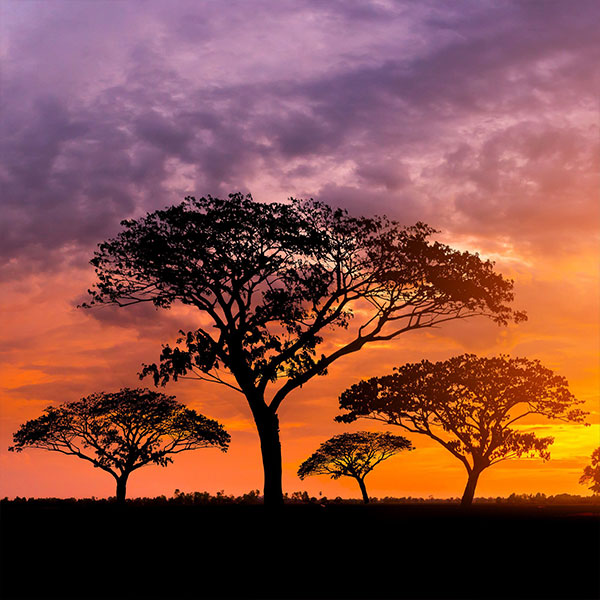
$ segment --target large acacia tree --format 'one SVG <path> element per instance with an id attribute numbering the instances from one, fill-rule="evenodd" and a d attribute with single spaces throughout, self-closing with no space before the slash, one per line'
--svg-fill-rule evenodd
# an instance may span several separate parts
<path id="1" fill-rule="evenodd" d="M 525 456 L 538 456 L 546 460 L 550 458 L 548 448 L 554 441 L 552 437 L 538 437 L 532 432 L 519 431 L 512 424 L 529 415 L 538 415 L 551 419 L 581 423 L 586 413 L 575 407 L 582 403 L 570 393 L 566 379 L 543 367 L 539 361 L 505 356 L 481 359 L 471 353 L 434 363 L 426 360 L 396 368 L 392 374 L 361 381 L 343 392 L 340 397 L 340 408 L 347 412 L 335 418 L 341 422 L 352 422 L 361 417 L 396 425 L 409 432 L 429 436 L 464 464 L 468 477 L 461 504 L 466 507 L 472 503 L 478 479 L 484 469 L 505 460 Z"/>
<path id="2" fill-rule="evenodd" d="M 187 408 L 172 397 L 151 390 L 126 388 L 114 393 L 96 393 L 76 401 L 46 408 L 43 415 L 22 425 L 13 437 L 15 443 L 8 450 L 19 452 L 26 448 L 43 449 L 77 457 L 112 475 L 116 481 L 116 499 L 120 502 L 125 501 L 127 480 L 132 472 L 146 465 L 153 464 L 165 466 L 172 462 L 172 456 L 181 452 L 214 446 L 226 452 L 231 437 L 219 423 Z"/>
<path id="3" fill-rule="evenodd" d="M 285 397 L 315 376 L 325 374 L 331 363 L 372 343 L 391 340 L 408 331 L 432 327 L 448 321 L 484 314 L 501 325 L 524 318 L 523 313 L 511 310 L 513 283 L 494 271 L 493 263 L 429 240 L 435 230 L 421 223 L 405 228 L 384 217 L 356 218 L 319 202 L 291 199 L 286 203 L 258 203 L 248 195 L 232 194 L 228 199 L 187 197 L 183 203 L 147 214 L 144 218 L 122 221 L 122 230 L 116 237 L 101 244 L 92 261 L 98 278 L 87 306 L 104 303 L 122 306 L 145 302 L 168 309 L 175 301 L 198 308 L 201 326 L 183 333 L 175 346 L 164 345 L 159 364 L 146 365 L 141 375 L 153 374 L 157 384 L 184 376 L 220 383 L 241 392 L 247 400 L 259 433 L 265 477 L 264 490 L 266 503 L 282 503 L 281 468 L 278 410 Z M 336 335 L 336 345 L 326 343 L 331 335 Z"/>
<path id="4" fill-rule="evenodd" d="M 323 442 L 315 452 L 301 464 L 298 470 L 298 476 L 302 479 L 311 475 L 329 475 L 333 480 L 345 476 L 354 478 L 358 483 L 364 503 L 369 503 L 369 497 L 366 489 L 365 478 L 378 464 L 404 450 L 413 450 L 412 443 L 404 437 L 386 432 L 374 432 L 360 431 L 352 433 L 346 433 L 335 436 Z"/>

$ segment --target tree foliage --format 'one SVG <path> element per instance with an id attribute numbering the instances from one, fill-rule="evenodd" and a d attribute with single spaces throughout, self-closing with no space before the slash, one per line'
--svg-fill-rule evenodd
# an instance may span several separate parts
<path id="1" fill-rule="evenodd" d="M 554 442 L 552 437 L 538 437 L 532 432 L 518 430 L 513 424 L 529 415 L 539 415 L 549 418 L 579 423 L 583 422 L 585 413 L 575 406 L 582 403 L 569 392 L 567 380 L 541 365 L 539 361 L 502 355 L 494 358 L 480 358 L 470 353 L 435 363 L 426 360 L 396 368 L 393 374 L 372 378 L 351 386 L 340 396 L 340 407 L 347 412 L 335 418 L 342 422 L 351 422 L 360 417 L 378 420 L 401 427 L 410 432 L 426 435 L 436 441 L 464 464 L 469 476 L 468 489 L 463 497 L 464 503 L 468 505 L 478 477 L 483 469 L 504 460 L 526 456 L 539 456 L 545 460 L 550 458 L 548 447 Z"/>
<path id="2" fill-rule="evenodd" d="M 332 361 L 326 356 L 317 357 L 316 347 L 324 341 L 319 332 L 328 327 L 347 328 L 354 315 L 353 308 L 359 300 L 368 302 L 372 309 L 368 319 L 359 326 L 359 342 L 387 340 L 407 330 L 424 327 L 455 318 L 484 313 L 499 323 L 525 318 L 507 306 L 513 300 L 512 283 L 493 271 L 493 264 L 467 252 L 458 252 L 442 244 L 427 242 L 434 230 L 422 223 L 405 228 L 383 217 L 352 218 L 343 210 L 334 210 L 321 202 L 290 199 L 289 204 L 263 204 L 236 193 L 227 200 L 188 197 L 182 204 L 149 214 L 144 219 L 122 221 L 124 229 L 117 238 L 101 244 L 92 261 L 98 276 L 97 286 L 91 291 L 92 304 L 109 302 L 121 305 L 148 301 L 165 308 L 177 301 L 197 307 L 211 318 L 210 326 L 183 334 L 179 351 L 168 349 L 163 355 L 162 369 L 146 369 L 163 382 L 193 370 L 205 377 L 222 366 L 232 371 L 241 387 L 248 383 L 264 391 L 268 383 L 284 376 L 292 386 L 321 371 Z"/>
<path id="3" fill-rule="evenodd" d="M 430 327 L 452 320 L 483 314 L 500 324 L 525 319 L 524 313 L 511 309 L 513 283 L 494 271 L 493 263 L 481 260 L 477 254 L 461 252 L 429 239 L 436 232 L 422 222 L 406 228 L 384 217 L 358 218 L 314 200 L 291 199 L 286 203 L 261 203 L 241 194 L 231 194 L 228 199 L 187 197 L 183 203 L 151 213 L 140 219 L 122 221 L 123 230 L 115 238 L 101 244 L 92 261 L 98 277 L 88 306 L 105 303 L 123 306 L 147 301 L 166 309 L 176 302 L 196 307 L 203 315 L 198 328 L 181 334 L 175 346 L 164 345 L 159 364 L 145 365 L 141 375 L 152 375 L 156 384 L 189 376 L 230 386 L 244 394 L 255 417 L 263 451 L 263 461 L 277 467 L 266 455 L 279 452 L 277 409 L 286 396 L 315 376 L 325 374 L 332 362 L 373 342 L 390 340 L 408 331 Z M 325 345 L 327 331 L 348 330 L 342 344 Z"/>
<path id="4" fill-rule="evenodd" d="M 593 451 L 590 461 L 590 464 L 585 467 L 579 481 L 580 484 L 585 485 L 591 484 L 588 488 L 595 494 L 600 494 L 600 446 Z"/>
<path id="5" fill-rule="evenodd" d="M 27 422 L 13 435 L 14 444 L 9 450 L 19 452 L 26 448 L 44 449 L 78 457 L 111 474 L 116 480 L 124 483 L 131 472 L 149 464 L 165 466 L 172 462 L 172 455 L 185 451 L 209 447 L 218 447 L 223 451 L 227 451 L 230 436 L 218 422 L 201 415 L 179 403 L 172 397 L 151 390 L 126 388 L 114 393 L 96 393 L 76 401 L 46 408 L 43 415 Z"/>
<path id="6" fill-rule="evenodd" d="M 412 444 L 408 439 L 388 432 L 382 433 L 362 431 L 353 433 L 346 433 L 335 436 L 322 443 L 318 449 L 299 466 L 298 475 L 301 480 L 308 476 L 325 474 L 334 479 L 344 476 L 352 477 L 358 480 L 364 499 L 367 503 L 368 497 L 364 488 L 364 479 L 378 464 L 404 450 L 413 450 Z"/>

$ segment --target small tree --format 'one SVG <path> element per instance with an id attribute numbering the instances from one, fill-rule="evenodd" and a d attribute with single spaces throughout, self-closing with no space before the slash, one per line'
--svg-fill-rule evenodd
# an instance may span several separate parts
<path id="1" fill-rule="evenodd" d="M 380 433 L 362 431 L 354 433 L 345 433 L 333 437 L 321 444 L 317 451 L 301 464 L 298 470 L 298 476 L 303 480 L 306 476 L 324 474 L 329 475 L 334 479 L 344 476 L 352 477 L 356 479 L 359 485 L 364 502 L 368 503 L 369 499 L 364 481 L 367 474 L 371 472 L 379 463 L 393 456 L 403 450 L 413 450 L 411 442 L 402 436 L 394 435 L 388 432 Z"/>
<path id="2" fill-rule="evenodd" d="M 593 451 L 591 458 L 591 464 L 585 467 L 579 481 L 580 484 L 584 485 L 591 484 L 588 488 L 595 494 L 600 494 L 600 446 Z"/>
<path id="3" fill-rule="evenodd" d="M 13 437 L 14 443 L 8 450 L 19 452 L 26 448 L 35 448 L 58 452 L 78 457 L 111 474 L 116 479 L 116 499 L 121 502 L 125 500 L 127 480 L 132 471 L 149 464 L 165 466 L 172 462 L 171 456 L 180 452 L 214 446 L 226 451 L 231 437 L 218 422 L 201 415 L 177 402 L 174 397 L 143 389 L 125 389 L 115 393 L 101 393 L 93 394 L 78 401 L 46 408 L 43 415 L 22 425 Z"/>
<path id="4" fill-rule="evenodd" d="M 472 502 L 478 478 L 484 469 L 507 459 L 538 455 L 545 460 L 549 459 L 548 448 L 553 441 L 552 437 L 539 438 L 533 433 L 519 431 L 510 426 L 525 416 L 534 414 L 565 421 L 582 422 L 586 413 L 574 407 L 581 403 L 569 392 L 566 378 L 555 375 L 536 360 L 503 356 L 492 358 L 481 358 L 466 354 L 445 361 L 434 363 L 425 361 L 396 368 L 393 374 L 362 381 L 343 392 L 340 398 L 340 407 L 348 412 L 335 418 L 342 422 L 351 422 L 360 417 L 378 420 L 401 427 L 410 432 L 428 436 L 440 444 L 461 462 L 467 470 L 468 478 L 462 499 L 462 506 L 469 506 Z"/>
<path id="5" fill-rule="evenodd" d="M 150 213 L 141 219 L 122 221 L 123 229 L 115 238 L 102 243 L 91 262 L 99 278 L 91 292 L 92 304 L 128 305 L 151 301 L 156 307 L 167 308 L 179 302 L 199 310 L 198 330 L 183 332 L 175 347 L 164 345 L 159 364 L 146 365 L 141 374 L 153 376 L 156 384 L 186 376 L 229 386 L 244 395 L 256 424 L 262 452 L 265 504 L 282 504 L 282 465 L 278 410 L 285 398 L 315 376 L 324 375 L 331 364 L 371 343 L 392 340 L 409 331 L 433 327 L 444 322 L 481 315 L 503 324 L 524 319 L 524 313 L 511 309 L 513 283 L 495 272 L 493 263 L 429 240 L 434 230 L 421 222 L 406 228 L 384 217 L 351 217 L 346 211 L 333 209 L 321 202 L 291 199 L 288 203 L 261 203 L 241 194 L 230 195 L 229 199 L 187 197 L 183 203 Z M 324 343 L 333 330 L 348 329 L 346 339 L 332 347 Z"/>

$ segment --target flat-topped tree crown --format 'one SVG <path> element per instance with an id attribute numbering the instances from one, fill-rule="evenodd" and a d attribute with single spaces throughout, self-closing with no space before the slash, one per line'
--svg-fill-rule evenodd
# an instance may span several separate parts
<path id="1" fill-rule="evenodd" d="M 125 388 L 115 393 L 96 393 L 76 401 L 46 408 L 43 415 L 27 422 L 13 435 L 14 445 L 9 450 L 19 452 L 26 448 L 44 449 L 78 457 L 111 474 L 117 480 L 117 500 L 125 500 L 126 484 L 130 473 L 148 464 L 166 466 L 173 461 L 172 456 L 181 452 L 214 446 L 226 452 L 231 437 L 218 422 L 204 416 L 176 401 L 174 397 L 150 390 Z"/>
<path id="2" fill-rule="evenodd" d="M 142 375 L 153 375 L 157 384 L 186 375 L 231 386 L 245 395 L 257 423 L 263 452 L 279 453 L 277 410 L 287 395 L 317 375 L 325 374 L 330 363 L 373 342 L 393 339 L 403 333 L 481 314 L 501 324 L 524 319 L 524 313 L 511 309 L 513 283 L 494 271 L 493 263 L 467 252 L 460 252 L 429 239 L 435 230 L 422 223 L 406 228 L 384 217 L 354 217 L 314 200 L 291 199 L 286 203 L 261 203 L 239 193 L 224 200 L 212 197 L 186 198 L 184 203 L 151 213 L 140 219 L 123 221 L 123 230 L 113 239 L 101 244 L 92 261 L 98 277 L 90 305 L 101 303 L 125 305 L 147 301 L 168 309 L 175 301 L 194 306 L 204 314 L 203 327 L 182 334 L 175 347 L 164 346 L 159 364 L 145 365 Z M 346 328 L 345 341 L 327 352 L 318 352 L 328 332 Z"/>
<path id="3" fill-rule="evenodd" d="M 377 465 L 404 450 L 413 450 L 411 442 L 402 436 L 394 435 L 389 432 L 375 432 L 361 431 L 351 433 L 344 433 L 333 437 L 323 442 L 315 452 L 300 465 L 297 472 L 300 479 L 313 475 L 329 475 L 332 479 L 337 479 L 343 476 L 351 477 L 357 480 L 365 503 L 370 502 L 365 485 L 364 479 Z"/>
<path id="4" fill-rule="evenodd" d="M 124 230 L 114 239 L 101 244 L 92 261 L 98 276 L 91 303 L 125 304 L 147 302 L 166 308 L 176 301 L 195 306 L 212 317 L 213 332 L 202 328 L 188 334 L 183 341 L 194 348 L 194 355 L 204 359 L 199 366 L 204 373 L 221 363 L 242 379 L 244 374 L 261 387 L 281 376 L 299 377 L 328 360 L 315 361 L 316 347 L 324 340 L 317 334 L 327 327 L 348 327 L 357 301 L 369 301 L 374 316 L 360 328 L 360 341 L 388 339 L 408 329 L 424 327 L 459 317 L 483 314 L 502 324 L 525 317 L 508 306 L 513 299 L 512 283 L 493 271 L 493 264 L 467 252 L 458 252 L 442 244 L 427 242 L 434 230 L 421 223 L 405 228 L 383 217 L 352 218 L 343 210 L 334 210 L 321 202 L 291 199 L 288 204 L 254 202 L 251 197 L 234 194 L 227 200 L 188 197 L 182 204 L 151 213 L 139 220 L 122 221 Z M 161 376 L 177 375 L 184 365 L 172 364 L 172 372 L 163 369 Z M 233 360 L 237 352 L 241 361 Z"/>

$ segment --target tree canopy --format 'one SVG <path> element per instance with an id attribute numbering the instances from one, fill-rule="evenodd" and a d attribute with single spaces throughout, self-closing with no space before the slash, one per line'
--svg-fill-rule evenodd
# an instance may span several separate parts
<path id="1" fill-rule="evenodd" d="M 301 480 L 308 476 L 325 474 L 334 479 L 344 476 L 353 477 L 358 481 L 365 503 L 369 502 L 364 482 L 365 478 L 378 464 L 404 450 L 413 450 L 411 442 L 402 436 L 394 435 L 388 432 L 383 433 L 375 432 L 360 431 L 353 433 L 346 433 L 335 436 L 322 443 L 318 449 L 299 466 L 298 475 Z"/>
<path id="2" fill-rule="evenodd" d="M 183 332 L 175 345 L 164 345 L 159 364 L 145 365 L 141 375 L 153 375 L 156 384 L 186 376 L 226 385 L 244 394 L 253 413 L 261 441 L 265 471 L 265 499 L 281 498 L 281 465 L 277 410 L 285 397 L 317 375 L 323 375 L 334 361 L 371 343 L 394 339 L 403 333 L 481 314 L 501 324 L 524 319 L 524 313 L 511 309 L 513 283 L 495 272 L 493 263 L 429 239 L 436 231 L 421 222 L 406 228 L 384 217 L 355 217 L 318 201 L 291 199 L 285 203 L 261 203 L 239 193 L 224 200 L 210 196 L 201 198 L 187 197 L 183 203 L 147 214 L 138 220 L 125 220 L 117 237 L 102 243 L 91 262 L 98 276 L 88 306 L 105 303 L 123 306 L 147 301 L 166 309 L 176 302 L 196 307 L 203 315 L 196 330 Z M 335 330 L 347 330 L 342 341 L 333 347 L 324 343 Z"/>
<path id="3" fill-rule="evenodd" d="M 526 456 L 539 456 L 546 461 L 550 456 L 548 448 L 553 442 L 553 437 L 537 437 L 535 433 L 518 429 L 512 425 L 529 415 L 539 415 L 548 418 L 579 423 L 583 422 L 585 413 L 576 406 L 582 403 L 570 393 L 566 379 L 543 367 L 539 361 L 522 358 L 511 358 L 505 355 L 491 358 L 480 358 L 470 353 L 435 363 L 426 360 L 395 368 L 392 374 L 365 380 L 353 385 L 340 395 L 340 408 L 347 412 L 335 418 L 341 422 L 351 422 L 360 417 L 378 420 L 401 427 L 407 431 L 428 436 L 440 444 L 464 465 L 468 474 L 467 486 L 463 495 L 463 505 L 471 504 L 479 474 L 486 468 L 504 460 Z"/>
<path id="4" fill-rule="evenodd" d="M 585 467 L 579 481 L 583 485 L 591 484 L 588 488 L 595 494 L 600 494 L 600 446 L 593 451 L 590 461 L 590 464 Z"/>
<path id="5" fill-rule="evenodd" d="M 165 466 L 172 462 L 172 455 L 186 451 L 209 447 L 217 447 L 223 451 L 227 451 L 230 436 L 218 422 L 199 414 L 176 401 L 174 397 L 145 389 L 130 389 L 126 388 L 114 393 L 96 393 L 76 401 L 46 408 L 43 415 L 27 422 L 13 435 L 14 444 L 9 450 L 19 452 L 26 448 L 44 449 L 78 457 L 111 474 L 117 481 L 117 499 L 124 500 L 127 477 L 133 471 L 149 464 Z"/>

